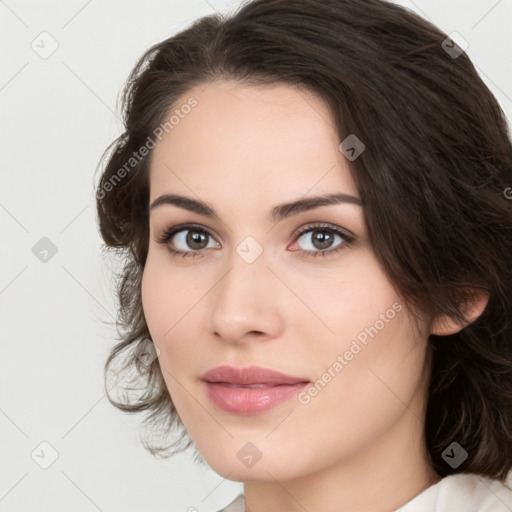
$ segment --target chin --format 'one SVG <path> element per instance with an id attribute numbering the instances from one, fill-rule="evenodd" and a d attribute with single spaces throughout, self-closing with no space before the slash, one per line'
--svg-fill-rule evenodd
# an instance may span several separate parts
<path id="1" fill-rule="evenodd" d="M 219 445 L 216 450 L 212 450 L 212 445 L 200 453 L 210 468 L 221 476 L 229 480 L 241 482 L 252 481 L 268 481 L 292 479 L 300 475 L 300 466 L 299 461 L 292 462 L 295 457 L 289 454 L 283 453 L 269 447 L 262 447 L 263 443 L 257 441 L 253 444 L 249 441 L 235 442 L 229 444 Z M 261 450 L 256 447 L 259 443 Z"/>

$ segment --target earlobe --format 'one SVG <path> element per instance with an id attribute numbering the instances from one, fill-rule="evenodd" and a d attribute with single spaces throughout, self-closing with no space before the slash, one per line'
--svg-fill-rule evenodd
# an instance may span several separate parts
<path id="1" fill-rule="evenodd" d="M 465 327 L 475 321 L 484 311 L 489 299 L 489 294 L 487 292 L 472 290 L 469 297 L 465 301 L 465 305 L 463 310 L 466 318 L 466 323 L 462 326 L 452 318 L 446 315 L 440 315 L 435 318 L 434 319 L 431 326 L 431 334 L 441 336 L 445 336 L 457 333 Z"/>

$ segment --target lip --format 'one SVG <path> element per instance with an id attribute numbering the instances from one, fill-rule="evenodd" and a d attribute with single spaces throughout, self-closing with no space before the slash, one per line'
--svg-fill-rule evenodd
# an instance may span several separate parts
<path id="1" fill-rule="evenodd" d="M 261 413 L 292 397 L 301 391 L 310 381 L 301 377 L 290 376 L 283 373 L 255 366 L 240 368 L 228 366 L 219 366 L 205 373 L 202 378 L 205 383 L 207 393 L 211 401 L 219 408 L 230 413 L 242 415 L 249 415 Z"/>
<path id="2" fill-rule="evenodd" d="M 229 366 L 218 366 L 208 371 L 202 376 L 202 380 L 214 383 L 219 382 L 237 385 L 266 384 L 268 385 L 295 384 L 302 382 L 309 382 L 306 378 L 292 376 L 276 371 L 256 366 L 252 366 L 240 368 Z"/>

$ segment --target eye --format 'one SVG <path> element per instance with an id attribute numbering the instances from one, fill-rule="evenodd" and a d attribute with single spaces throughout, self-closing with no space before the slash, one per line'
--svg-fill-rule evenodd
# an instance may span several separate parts
<path id="1" fill-rule="evenodd" d="M 297 244 L 301 249 L 301 251 L 309 256 L 315 257 L 336 254 L 344 248 L 351 245 L 354 240 L 354 236 L 347 233 L 338 228 L 323 224 L 318 224 L 301 229 L 298 233 L 295 238 Z M 332 248 L 336 241 L 340 242 Z M 302 244 L 298 241 L 303 240 Z"/>
<path id="2" fill-rule="evenodd" d="M 158 243 L 165 244 L 170 252 L 175 256 L 188 257 L 202 256 L 203 249 L 221 246 L 216 241 L 208 245 L 208 238 L 214 239 L 212 234 L 204 228 L 197 226 L 190 226 L 182 225 L 173 227 L 165 231 L 157 240 Z M 170 241 L 176 249 L 171 247 Z"/>
<path id="3" fill-rule="evenodd" d="M 336 254 L 340 251 L 354 242 L 354 236 L 334 226 L 323 224 L 316 224 L 301 229 L 294 237 L 294 244 L 299 246 L 299 251 L 307 256 L 316 257 Z M 210 231 L 203 227 L 196 225 L 179 225 L 167 229 L 156 241 L 161 244 L 166 245 L 168 250 L 173 256 L 186 257 L 202 257 L 208 248 L 220 248 L 220 244 L 215 241 Z M 337 241 L 339 243 L 332 248 Z"/>

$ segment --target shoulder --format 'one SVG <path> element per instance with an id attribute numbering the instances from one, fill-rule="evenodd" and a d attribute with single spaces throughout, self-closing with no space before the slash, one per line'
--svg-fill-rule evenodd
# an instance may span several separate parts
<path id="1" fill-rule="evenodd" d="M 434 510 L 438 512 L 512 512 L 512 473 L 507 485 L 497 480 L 475 474 L 459 473 L 444 478 L 422 492 L 399 509 L 400 512 L 430 512 Z M 225 507 L 217 512 L 246 512 L 243 492 Z"/>
<path id="2" fill-rule="evenodd" d="M 246 512 L 245 509 L 245 503 L 244 496 L 243 494 L 239 494 L 238 496 L 225 507 L 218 511 L 219 512 Z"/>
<path id="3" fill-rule="evenodd" d="M 451 476 L 449 481 L 446 481 L 445 485 L 440 487 L 440 492 L 439 499 L 441 504 L 443 499 L 446 503 L 445 507 L 455 506 L 459 502 L 467 507 L 472 506 L 475 512 L 510 512 L 512 509 L 512 488 L 498 480 L 472 474 L 457 474 Z"/>
<path id="4" fill-rule="evenodd" d="M 444 478 L 415 497 L 401 508 L 401 512 L 426 512 L 432 510 L 439 512 L 451 512 L 455 511 L 474 512 L 510 512 L 512 508 L 512 486 L 503 483 L 497 480 L 470 473 L 458 473 Z"/>

